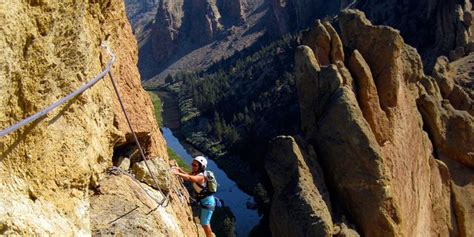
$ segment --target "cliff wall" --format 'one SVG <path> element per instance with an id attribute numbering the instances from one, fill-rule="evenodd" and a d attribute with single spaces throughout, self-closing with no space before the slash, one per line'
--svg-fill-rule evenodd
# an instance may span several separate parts
<path id="1" fill-rule="evenodd" d="M 105 78 L 90 89 L 42 118 L 0 139 L 0 234 L 46 234 L 89 235 L 93 233 L 135 233 L 134 229 L 110 223 L 130 209 L 118 200 L 123 200 L 119 191 L 129 193 L 130 201 L 126 204 L 139 207 L 132 216 L 126 216 L 117 222 L 135 220 L 138 227 L 142 220 L 151 218 L 146 215 L 153 207 L 151 198 L 132 190 L 138 184 L 125 175 L 108 175 L 105 170 L 112 165 L 112 158 L 117 155 L 117 151 L 129 146 L 133 151 L 133 141 L 109 79 Z M 148 157 L 152 158 L 155 168 L 163 171 L 157 175 L 169 183 L 162 183 L 165 195 L 178 187 L 169 175 L 166 145 L 156 124 L 150 99 L 141 86 L 137 67 L 137 46 L 125 15 L 123 2 L 118 0 L 102 1 L 10 1 L 0 3 L 1 32 L 0 45 L 2 50 L 0 77 L 0 128 L 5 128 L 42 109 L 68 94 L 96 76 L 109 60 L 109 56 L 99 45 L 106 40 L 117 58 L 112 70 L 131 120 Z M 148 227 L 153 233 L 172 236 L 195 235 L 196 230 L 188 209 L 179 200 L 175 194 L 171 194 L 171 203 L 167 208 L 159 207 Z M 150 188 L 150 193 L 158 198 L 164 194 Z M 115 208 L 96 200 L 106 198 Z"/>
<path id="2" fill-rule="evenodd" d="M 352 229 L 364 236 L 471 236 L 473 215 L 472 208 L 472 130 L 474 126 L 472 114 L 472 95 L 466 84 L 462 85 L 445 58 L 438 59 L 435 77 L 424 75 L 422 61 L 416 50 L 405 43 L 398 31 L 386 26 L 374 26 L 361 11 L 344 10 L 337 19 L 341 33 L 337 33 L 330 23 L 317 21 L 311 29 L 303 33 L 302 41 L 304 45 L 298 48 L 295 56 L 296 84 L 298 91 L 304 140 L 309 146 L 302 143 L 283 143 L 281 138 L 274 143 L 284 145 L 274 146 L 267 159 L 267 168 L 274 187 L 282 186 L 282 181 L 275 178 L 273 166 L 281 153 L 301 153 L 310 168 L 315 161 L 322 169 L 309 168 L 325 178 L 313 179 L 319 175 L 299 173 L 290 181 L 307 187 L 313 178 L 311 187 L 319 189 L 319 203 L 316 215 L 306 215 L 312 222 L 325 223 L 318 229 L 329 235 L 357 235 Z M 281 225 L 291 220 L 284 215 L 271 215 L 272 233 L 279 237 Z M 291 213 L 295 209 L 289 205 L 280 205 L 277 211 L 272 203 L 272 213 L 285 211 Z M 295 159 L 291 162 L 305 166 L 301 158 Z M 288 192 L 287 195 L 302 195 L 298 192 Z M 331 210 L 331 219 L 326 217 L 327 210 Z M 324 194 L 327 187 L 329 199 Z M 273 204 L 279 196 L 273 196 Z M 347 220 L 350 228 L 344 228 Z"/>
<path id="3" fill-rule="evenodd" d="M 432 0 L 412 1 L 408 0 L 398 1 L 386 1 L 382 3 L 378 1 L 368 0 L 359 0 L 355 6 L 366 13 L 368 18 L 375 24 L 382 25 L 387 25 L 400 30 L 407 44 L 417 48 L 423 59 L 429 72 L 430 72 L 435 63 L 437 57 L 441 55 L 449 56 L 451 60 L 459 59 L 472 51 L 472 47 L 467 45 L 473 41 L 473 23 L 472 0 Z"/>

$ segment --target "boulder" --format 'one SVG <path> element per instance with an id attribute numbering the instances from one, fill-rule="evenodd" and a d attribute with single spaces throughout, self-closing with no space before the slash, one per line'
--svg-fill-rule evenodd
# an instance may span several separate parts
<path id="1" fill-rule="evenodd" d="M 195 229 L 194 225 L 187 226 L 183 224 L 183 220 L 189 221 L 193 219 L 191 209 L 185 210 L 180 210 L 179 205 L 173 204 L 166 206 L 157 207 L 156 200 L 160 201 L 164 198 L 163 194 L 145 185 L 141 185 L 130 177 L 122 174 L 120 175 L 111 175 L 104 178 L 100 183 L 100 188 L 94 193 L 89 196 L 90 200 L 91 224 L 92 234 L 97 236 L 110 235 L 144 235 L 167 236 L 183 236 Z"/>
<path id="2" fill-rule="evenodd" d="M 166 193 L 170 192 L 171 179 L 171 175 L 168 167 L 164 167 L 161 165 L 164 161 L 163 159 L 157 158 L 146 160 L 147 164 L 142 159 L 142 161 L 134 163 L 131 168 L 131 172 L 135 177 L 138 180 L 149 185 L 150 186 L 160 190 Z M 150 173 L 150 170 L 154 174 L 158 182 L 159 183 L 155 183 L 154 179 Z M 147 165 L 148 164 L 149 169 L 147 168 Z"/>

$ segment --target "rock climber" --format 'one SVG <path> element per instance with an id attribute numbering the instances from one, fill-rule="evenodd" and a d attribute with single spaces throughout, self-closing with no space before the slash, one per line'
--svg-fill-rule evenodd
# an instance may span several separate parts
<path id="1" fill-rule="evenodd" d="M 215 200 L 213 195 L 208 193 L 204 192 L 207 185 L 207 181 L 204 172 L 207 166 L 207 161 L 205 157 L 201 156 L 198 156 L 193 159 L 192 164 L 192 170 L 190 174 L 188 174 L 179 167 L 172 169 L 172 172 L 187 181 L 192 182 L 193 189 L 195 190 L 197 199 L 200 205 L 200 221 L 206 235 L 206 237 L 212 237 L 213 233 L 211 228 L 210 221 L 216 205 Z"/>

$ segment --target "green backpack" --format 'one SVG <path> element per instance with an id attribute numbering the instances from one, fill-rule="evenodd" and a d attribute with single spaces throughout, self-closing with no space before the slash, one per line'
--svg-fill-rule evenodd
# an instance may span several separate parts
<path id="1" fill-rule="evenodd" d="M 207 191 L 209 194 L 213 194 L 217 192 L 217 188 L 218 184 L 215 176 L 213 172 L 211 171 L 206 171 L 205 170 L 204 175 L 207 181 Z"/>
<path id="2" fill-rule="evenodd" d="M 205 177 L 207 181 L 206 183 L 206 187 L 201 186 L 203 185 L 197 184 L 202 190 L 201 192 L 197 193 L 198 198 L 201 199 L 208 196 L 213 194 L 217 192 L 217 188 L 218 184 L 215 176 L 213 172 L 211 171 L 204 171 L 204 177 Z"/>

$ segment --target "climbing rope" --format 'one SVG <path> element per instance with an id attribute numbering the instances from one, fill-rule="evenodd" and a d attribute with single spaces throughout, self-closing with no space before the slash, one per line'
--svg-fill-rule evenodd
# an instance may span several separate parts
<path id="1" fill-rule="evenodd" d="M 136 144 L 139 149 L 141 156 L 144 161 L 145 165 L 153 180 L 157 189 L 164 195 L 158 184 L 157 178 L 151 170 L 151 169 L 148 163 L 148 160 L 145 155 L 142 147 L 132 126 L 129 118 L 123 103 L 122 99 L 112 75 L 111 71 L 109 69 L 108 73 L 112 83 L 114 90 L 116 94 L 123 113 L 125 117 L 130 130 L 132 133 Z M 170 193 L 168 191 L 168 193 L 161 201 L 157 202 L 158 206 L 163 206 L 165 203 L 169 198 Z M 106 49 L 109 55 L 113 55 L 113 54 L 107 46 Z"/>
<path id="2" fill-rule="evenodd" d="M 0 137 L 3 137 L 32 122 L 48 114 L 49 112 L 68 101 L 77 96 L 94 85 L 108 74 L 110 78 L 115 92 L 119 101 L 119 103 L 126 119 L 128 125 L 133 135 L 135 141 L 140 151 L 141 156 L 145 163 L 146 167 L 159 191 L 163 194 L 163 200 L 158 200 L 152 199 L 157 202 L 158 206 L 163 206 L 168 205 L 170 192 L 165 196 L 161 189 L 159 187 L 157 179 L 153 172 L 151 170 L 146 157 L 134 130 L 131 124 L 127 113 L 123 104 L 122 99 L 116 85 L 111 72 L 111 67 L 115 61 L 116 57 L 110 50 L 108 46 L 104 43 L 100 46 L 105 49 L 111 58 L 107 64 L 104 70 L 100 73 L 93 79 L 76 90 L 52 104 L 46 108 L 30 116 L 7 128 L 0 131 Z"/>
<path id="3" fill-rule="evenodd" d="M 100 45 L 107 50 L 111 57 L 104 70 L 93 79 L 76 90 L 44 109 L 36 113 L 1 131 L 0 132 L 0 137 L 3 137 L 30 123 L 44 116 L 54 109 L 61 105 L 80 94 L 94 85 L 106 75 L 110 70 L 112 65 L 115 61 L 116 57 L 112 54 L 110 52 L 105 44 Z"/>
<path id="4" fill-rule="evenodd" d="M 129 177 L 144 191 L 147 196 L 153 200 L 158 204 L 152 211 L 157 209 L 160 206 L 166 207 L 169 204 L 169 199 L 167 199 L 168 201 L 165 203 L 161 203 L 163 202 L 156 199 L 144 188 L 139 180 L 132 174 L 119 168 L 120 167 L 113 166 L 108 172 L 109 174 L 118 175 L 120 174 L 125 175 Z M 163 192 L 160 191 L 160 193 L 164 196 Z"/>
<path id="5" fill-rule="evenodd" d="M 173 186 L 173 190 L 177 195 L 181 203 L 189 202 L 189 201 L 191 198 L 188 193 L 186 188 L 184 186 L 184 182 L 182 178 L 178 176 L 174 176 L 174 178 L 179 182 L 175 182 L 175 183 L 179 183 L 179 186 Z"/>

